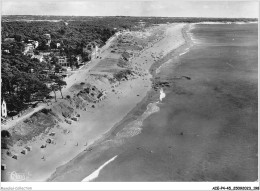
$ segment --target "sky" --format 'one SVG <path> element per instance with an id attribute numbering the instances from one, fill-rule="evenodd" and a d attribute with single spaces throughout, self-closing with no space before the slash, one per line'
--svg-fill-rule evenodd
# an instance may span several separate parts
<path id="1" fill-rule="evenodd" d="M 2 7 L 1 11 L 2 15 L 51 15 L 96 16 L 151 16 L 174 17 L 215 17 L 258 18 L 259 14 L 259 5 L 258 1 L 190 1 L 158 0 L 2 0 Z"/>

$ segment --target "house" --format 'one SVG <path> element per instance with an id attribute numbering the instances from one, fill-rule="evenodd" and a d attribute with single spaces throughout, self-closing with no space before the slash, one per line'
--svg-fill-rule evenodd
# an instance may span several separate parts
<path id="1" fill-rule="evenodd" d="M 43 35 L 47 41 L 46 44 L 48 46 L 50 46 L 51 40 L 51 35 L 49 34 L 45 34 Z"/>
<path id="2" fill-rule="evenodd" d="M 41 62 L 43 62 L 44 58 L 43 55 L 33 55 L 32 58 L 36 58 L 37 59 Z"/>
<path id="3" fill-rule="evenodd" d="M 5 164 L 1 164 L 1 170 L 6 170 L 7 169 L 7 165 Z"/>
<path id="4" fill-rule="evenodd" d="M 51 40 L 47 40 L 46 45 L 49 46 L 50 46 Z"/>
<path id="5" fill-rule="evenodd" d="M 59 48 L 61 44 L 60 43 L 56 43 L 56 47 Z"/>
<path id="6" fill-rule="evenodd" d="M 7 107 L 6 103 L 4 99 L 2 99 L 1 106 L 1 116 L 2 118 L 6 118 L 7 116 Z"/>
<path id="7" fill-rule="evenodd" d="M 91 58 L 97 58 L 99 56 L 100 52 L 100 50 L 96 44 L 95 47 L 92 49 Z"/>
<path id="8" fill-rule="evenodd" d="M 84 48 L 83 46 L 83 52 L 87 52 L 87 53 L 91 52 L 94 48 L 93 44 L 91 43 L 87 44 Z"/>
<path id="9" fill-rule="evenodd" d="M 52 53 L 50 52 L 39 52 L 39 55 L 46 56 L 50 55 Z"/>
<path id="10" fill-rule="evenodd" d="M 4 52 L 9 53 L 11 52 L 8 50 L 3 50 Z"/>
<path id="11" fill-rule="evenodd" d="M 97 43 L 96 42 L 92 42 L 88 44 L 84 47 L 83 48 L 83 53 L 88 53 L 88 54 L 90 57 L 90 59 L 95 58 L 97 58 L 100 54 L 101 50 L 99 48 Z"/>
<path id="12" fill-rule="evenodd" d="M 81 55 L 77 55 L 76 58 L 79 65 L 82 61 L 82 59 Z"/>
<path id="13" fill-rule="evenodd" d="M 66 68 L 68 64 L 67 60 L 67 57 L 65 56 L 57 56 L 58 60 L 58 64 L 62 66 L 66 66 Z"/>
<path id="14" fill-rule="evenodd" d="M 96 58 L 100 55 L 101 51 L 99 47 L 96 45 L 95 48 L 95 56 Z"/>
<path id="15" fill-rule="evenodd" d="M 47 39 L 51 39 L 51 35 L 49 34 L 44 34 L 43 36 Z"/>
<path id="16" fill-rule="evenodd" d="M 97 58 L 97 53 L 96 48 L 94 48 L 91 53 L 91 58 Z"/>
<path id="17" fill-rule="evenodd" d="M 28 43 L 33 45 L 34 48 L 37 48 L 39 46 L 39 42 L 37 41 L 32 40 L 28 40 Z"/>
<path id="18" fill-rule="evenodd" d="M 78 96 L 80 96 L 89 101 L 89 102 L 96 103 L 104 99 L 105 95 L 105 92 L 104 91 L 100 91 L 97 87 L 90 85 L 92 84 L 88 84 L 86 85 L 89 87 L 85 88 L 78 93 Z"/>
<path id="19" fill-rule="evenodd" d="M 29 53 L 33 53 L 34 47 L 30 42 L 29 44 L 25 44 L 23 53 L 24 55 Z"/>
<path id="20" fill-rule="evenodd" d="M 6 38 L 5 37 L 4 42 L 14 42 L 15 40 L 15 38 Z"/>
<path id="21" fill-rule="evenodd" d="M 33 47 L 36 48 L 39 46 L 39 42 L 37 41 L 33 41 L 33 43 L 31 43 L 35 46 Z"/>

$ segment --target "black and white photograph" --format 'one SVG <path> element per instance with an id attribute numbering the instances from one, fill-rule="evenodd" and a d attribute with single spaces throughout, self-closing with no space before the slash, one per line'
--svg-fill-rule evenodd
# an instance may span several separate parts
<path id="1" fill-rule="evenodd" d="M 48 182 L 53 182 L 64 187 L 51 188 L 64 190 L 73 188 L 65 185 L 80 185 L 74 189 L 90 189 L 89 185 L 98 185 L 112 183 L 114 188 L 134 190 L 131 186 L 139 183 L 143 185 L 140 189 L 187 189 L 188 184 L 210 183 L 206 190 L 259 190 L 258 135 L 258 35 L 259 1 L 218 1 L 126 0 L 1 0 L 1 190 L 19 189 L 28 190 L 47 189 Z M 206 189 L 194 186 L 190 190 L 201 190 Z M 155 183 L 164 183 L 158 188 Z M 180 187 L 174 187 L 175 183 L 179 183 Z"/>

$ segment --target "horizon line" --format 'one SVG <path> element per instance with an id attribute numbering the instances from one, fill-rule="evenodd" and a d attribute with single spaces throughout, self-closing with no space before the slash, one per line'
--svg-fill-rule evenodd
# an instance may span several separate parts
<path id="1" fill-rule="evenodd" d="M 5 16 L 49 16 L 66 17 L 151 17 L 158 18 L 156 17 L 163 18 L 201 18 L 222 19 L 258 19 L 258 17 L 199 17 L 193 16 L 195 17 L 189 16 L 190 17 L 178 16 L 130 16 L 118 15 L 110 16 L 112 15 L 101 16 L 95 15 L 97 16 L 78 15 L 34 15 L 12 14 L 4 14 L 6 15 L 1 15 L 2 17 Z"/>

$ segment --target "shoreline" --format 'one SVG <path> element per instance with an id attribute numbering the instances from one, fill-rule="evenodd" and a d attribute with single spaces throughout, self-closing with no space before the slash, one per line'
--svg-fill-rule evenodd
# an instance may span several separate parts
<path id="1" fill-rule="evenodd" d="M 159 96 L 160 92 L 158 90 L 157 92 L 151 87 L 147 92 L 145 97 L 129 112 L 117 123 L 114 126 L 101 136 L 101 138 L 93 142 L 89 147 L 93 148 L 97 145 L 109 138 L 111 136 L 115 136 L 119 131 L 123 129 L 125 125 L 126 125 L 137 119 L 137 118 L 133 117 L 133 114 L 137 111 L 138 111 L 138 115 L 142 115 L 147 109 L 147 106 L 154 101 L 159 100 Z M 175 57 L 178 54 L 177 50 L 182 51 L 183 47 L 186 47 L 188 43 L 191 43 L 191 40 L 186 33 L 189 29 L 186 28 L 190 26 L 188 23 L 187 25 L 183 27 L 182 32 L 182 34 L 185 40 L 185 43 L 179 47 L 178 47 L 167 54 L 161 59 L 158 61 L 152 64 L 150 68 L 149 67 L 149 72 L 152 76 L 150 79 L 152 83 L 155 79 L 157 74 L 156 69 L 162 66 L 166 61 L 163 60 L 170 60 L 167 58 L 172 58 L 173 54 Z M 125 124 L 123 123 L 127 121 L 127 123 Z M 128 119 L 132 117 L 134 118 L 130 119 Z M 123 127 L 120 126 L 124 125 L 123 126 Z"/>
<path id="2" fill-rule="evenodd" d="M 86 148 L 90 149 L 88 150 L 93 150 L 97 151 L 99 146 L 105 144 L 110 141 L 114 139 L 126 138 L 126 139 L 141 133 L 141 131 L 140 128 L 132 128 L 126 129 L 129 124 L 142 122 L 153 113 L 159 111 L 159 106 L 156 106 L 157 103 L 152 103 L 159 100 L 159 91 L 155 91 L 152 86 L 147 92 L 145 97 L 141 101 L 136 104 L 133 109 L 128 112 L 125 117 L 124 117 L 98 139 Z M 160 59 L 152 64 L 149 69 L 149 73 L 153 76 L 150 79 L 152 84 L 155 79 L 156 77 L 156 68 L 161 66 L 174 55 L 175 56 L 179 56 L 178 54 L 188 46 L 190 45 L 189 42 L 191 42 L 189 38 L 187 33 L 190 28 L 190 24 L 186 24 L 181 30 L 182 36 L 184 40 L 184 44 L 183 44 L 172 50 L 165 55 Z M 79 157 L 80 158 L 86 154 L 84 150 L 66 164 L 56 168 L 56 171 L 46 181 L 55 181 L 55 177 L 60 175 L 57 171 L 62 168 L 71 163 Z M 134 131 L 134 135 L 130 135 L 128 138 L 128 134 L 127 130 Z M 139 133 L 135 130 L 140 131 Z"/>
<path id="3" fill-rule="evenodd" d="M 112 128 L 102 135 L 102 137 L 94 142 L 90 145 L 91 147 L 92 148 L 109 138 L 111 137 L 109 136 L 114 136 L 128 124 L 132 122 L 138 118 L 139 117 L 134 117 L 136 112 L 138 112 L 138 116 L 142 115 L 147 109 L 147 106 L 151 103 L 159 100 L 159 96 L 160 92 L 154 90 L 152 86 L 147 92 L 146 96 L 129 112 L 127 113 L 125 117 L 121 119 L 118 123 L 115 124 Z M 189 37 L 187 33 L 190 29 L 191 25 L 187 24 L 183 27 L 182 32 L 183 38 L 185 39 L 185 43 L 170 52 L 157 61 L 152 64 L 149 70 L 149 72 L 152 76 L 150 80 L 153 82 L 158 74 L 157 72 L 156 74 L 156 69 L 160 67 L 163 67 L 164 63 L 174 56 L 179 56 L 178 53 L 187 48 L 186 46 L 190 47 L 192 42 L 191 38 Z"/>

